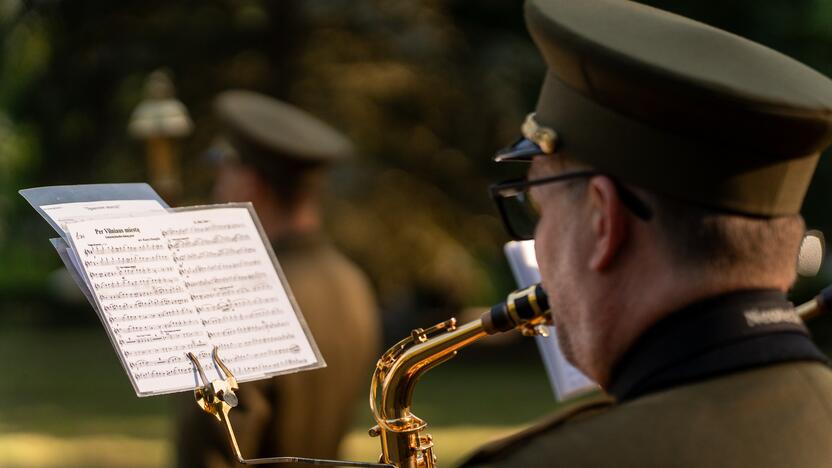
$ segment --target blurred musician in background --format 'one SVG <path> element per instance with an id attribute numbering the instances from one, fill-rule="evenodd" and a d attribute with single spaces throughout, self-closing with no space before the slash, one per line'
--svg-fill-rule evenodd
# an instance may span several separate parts
<path id="1" fill-rule="evenodd" d="M 350 427 L 357 399 L 366 395 L 368 380 L 379 353 L 380 327 L 376 301 L 365 274 L 333 246 L 322 233 L 321 198 L 325 189 L 326 169 L 333 163 L 349 159 L 353 152 L 352 146 L 342 134 L 302 110 L 266 96 L 247 91 L 235 90 L 222 93 L 216 98 L 215 109 L 224 131 L 221 141 L 209 153 L 218 166 L 213 198 L 218 202 L 251 201 L 268 236 L 293 294 L 327 364 L 323 369 L 241 384 L 239 395 L 240 404 L 231 415 L 242 453 L 249 458 L 288 456 L 336 459 L 339 444 Z M 178 465 L 184 467 L 222 467 L 235 465 L 223 427 L 192 403 L 185 405 L 178 424 Z"/>

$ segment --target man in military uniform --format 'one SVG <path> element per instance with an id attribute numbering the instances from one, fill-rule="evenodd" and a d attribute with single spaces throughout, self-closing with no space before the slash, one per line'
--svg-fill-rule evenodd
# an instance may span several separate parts
<path id="1" fill-rule="evenodd" d="M 794 281 L 797 252 L 805 228 L 799 210 L 820 154 L 832 142 L 832 80 L 779 53 L 732 34 L 634 2 L 615 0 L 529 0 L 526 5 L 527 26 L 548 67 L 536 110 L 522 126 L 523 139 L 498 154 L 497 161 L 531 160 L 526 180 L 497 185 L 492 189 L 509 230 L 517 238 L 535 238 L 537 258 L 562 347 L 571 361 L 606 390 L 611 398 L 574 404 L 529 430 L 479 450 L 465 466 L 672 467 L 829 467 L 832 460 L 832 373 L 785 295 Z"/>
<path id="2" fill-rule="evenodd" d="M 327 364 L 327 368 L 242 384 L 238 396 L 241 404 L 230 413 L 243 456 L 250 458 L 282 456 L 336 459 L 339 443 L 349 428 L 357 398 L 366 394 L 373 365 L 379 354 L 380 334 L 376 303 L 365 275 L 326 240 L 321 231 L 321 199 L 327 165 L 351 157 L 353 147 L 340 133 L 300 109 L 266 96 L 246 91 L 226 91 L 215 100 L 216 112 L 224 128 L 223 143 L 210 150 L 219 165 L 214 194 L 218 202 L 251 201 L 270 240 L 293 294 Z M 185 406 L 179 425 L 178 464 L 183 467 L 221 467 L 235 465 L 222 426 L 192 403 Z"/>

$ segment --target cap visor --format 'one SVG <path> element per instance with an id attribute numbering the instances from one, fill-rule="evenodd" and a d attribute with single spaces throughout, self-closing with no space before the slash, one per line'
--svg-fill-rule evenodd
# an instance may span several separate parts
<path id="1" fill-rule="evenodd" d="M 536 143 L 526 138 L 520 138 L 515 143 L 508 147 L 500 150 L 495 154 L 494 161 L 497 162 L 515 161 L 522 162 L 529 162 L 534 156 L 543 155 L 546 153 Z"/>

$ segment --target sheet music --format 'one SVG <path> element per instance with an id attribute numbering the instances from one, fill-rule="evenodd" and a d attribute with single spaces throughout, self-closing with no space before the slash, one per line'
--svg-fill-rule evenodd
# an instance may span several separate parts
<path id="1" fill-rule="evenodd" d="M 206 210 L 180 212 L 172 215 L 176 223 L 169 223 L 163 234 L 173 253 L 173 257 L 209 336 L 211 343 L 219 348 L 223 360 L 235 374 L 244 380 L 246 375 L 268 374 L 316 363 L 316 357 L 294 311 L 290 300 L 276 272 L 247 208 L 219 208 Z"/>
<path id="2" fill-rule="evenodd" d="M 87 220 L 118 217 L 148 216 L 149 215 L 166 213 L 165 209 L 157 200 L 111 200 L 107 201 L 77 202 L 45 205 L 41 206 L 42 211 L 65 232 L 68 224 Z"/>
<path id="3" fill-rule="evenodd" d="M 68 224 L 82 221 L 107 218 L 144 216 L 167 213 L 165 209 L 158 201 L 149 199 L 147 200 L 115 200 L 65 203 L 45 205 L 41 206 L 43 213 L 53 221 L 61 230 L 60 234 L 64 240 L 68 240 L 66 231 Z M 78 272 L 82 271 L 78 257 L 74 250 L 68 250 L 67 254 L 71 264 Z M 84 275 L 80 275 L 85 281 L 88 290 L 90 286 Z"/>
<path id="4" fill-rule="evenodd" d="M 557 400 L 564 400 L 573 396 L 598 388 L 596 384 L 568 362 L 560 349 L 557 339 L 557 329 L 553 326 L 548 326 L 550 332 L 548 337 L 539 336 L 535 337 Z M 540 275 L 534 249 L 534 240 L 519 242 L 513 241 L 506 244 L 504 250 L 510 266 L 519 287 L 524 288 L 540 282 Z"/>
<path id="5" fill-rule="evenodd" d="M 218 208 L 178 212 L 149 217 L 96 220 L 67 224 L 71 240 L 114 344 L 139 396 L 190 390 L 199 382 L 193 366 L 184 354 L 189 351 L 196 353 L 211 380 L 221 377 L 210 358 L 211 349 L 217 345 L 222 358 L 240 382 L 317 364 L 318 358 L 283 286 L 247 208 Z"/>

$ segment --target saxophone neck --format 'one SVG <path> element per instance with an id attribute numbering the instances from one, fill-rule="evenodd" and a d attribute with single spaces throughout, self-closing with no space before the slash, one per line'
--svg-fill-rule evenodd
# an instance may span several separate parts
<path id="1" fill-rule="evenodd" d="M 429 436 L 421 433 L 427 423 L 410 412 L 415 386 L 422 374 L 455 356 L 457 351 L 489 335 L 519 328 L 524 334 L 543 334 L 549 319 L 547 299 L 542 287 L 536 285 L 510 294 L 505 302 L 496 305 L 477 319 L 458 327 L 454 318 L 425 329 L 416 329 L 407 337 L 389 349 L 378 362 L 371 382 L 370 405 L 377 423 L 370 431 L 371 436 L 381 436 L 383 461 L 402 467 L 433 467 L 432 441 Z"/>
<path id="2" fill-rule="evenodd" d="M 393 346 L 378 362 L 373 379 L 373 386 L 375 390 L 371 396 L 371 405 L 380 426 L 389 430 L 400 429 L 407 426 L 406 422 L 414 417 L 410 412 L 412 397 L 416 382 L 427 371 L 453 357 L 459 349 L 487 336 L 479 319 L 458 327 L 455 319 L 450 319 L 426 330 L 418 329 L 413 331 L 411 336 Z"/>

